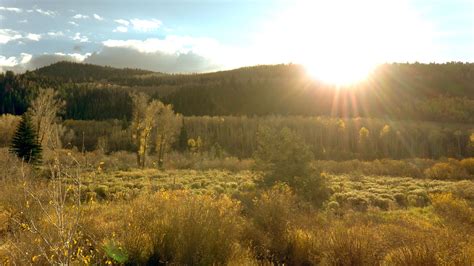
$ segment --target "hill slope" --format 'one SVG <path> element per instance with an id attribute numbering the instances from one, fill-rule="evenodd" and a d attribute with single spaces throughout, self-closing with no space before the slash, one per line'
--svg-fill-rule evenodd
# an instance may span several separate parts
<path id="1" fill-rule="evenodd" d="M 212 73 L 181 75 L 173 75 L 134 69 L 119 69 L 93 65 L 62 62 L 21 75 L 7 74 L 1 76 L 0 83 L 2 87 L 1 93 L 0 112 L 21 114 L 26 109 L 29 100 L 39 87 L 52 87 L 57 89 L 68 103 L 65 117 L 73 119 L 93 119 L 130 118 L 131 106 L 128 95 L 129 91 L 143 91 L 154 97 L 173 104 L 177 111 L 186 115 L 321 115 L 343 117 L 372 117 L 396 119 L 443 121 L 448 122 L 474 123 L 474 64 L 457 63 L 437 64 L 388 64 L 379 66 L 366 81 L 348 88 L 339 88 L 314 80 L 307 75 L 300 65 L 270 65 L 249 67 Z"/>
<path id="2" fill-rule="evenodd" d="M 127 76 L 125 77 L 150 74 L 155 73 L 152 71 L 137 69 L 130 69 L 126 68 L 124 69 L 88 64 L 77 63 L 64 61 L 62 61 L 34 70 L 33 72 L 41 76 L 66 82 L 68 81 L 77 82 L 86 82 L 107 80 Z"/>

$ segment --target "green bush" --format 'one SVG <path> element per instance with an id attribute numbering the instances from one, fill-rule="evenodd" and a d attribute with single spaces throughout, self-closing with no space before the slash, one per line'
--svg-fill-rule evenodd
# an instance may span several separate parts
<path id="1" fill-rule="evenodd" d="M 313 155 L 302 139 L 294 132 L 288 128 L 284 128 L 279 131 L 274 129 L 266 128 L 261 128 L 258 132 L 257 138 L 258 146 L 254 156 L 257 169 L 265 172 L 264 181 L 265 185 L 271 186 L 278 182 L 283 182 L 293 186 L 295 182 L 294 178 L 307 176 L 310 171 L 310 165 Z"/>
<path id="2" fill-rule="evenodd" d="M 267 128 L 261 128 L 258 133 L 257 140 L 258 146 L 254 156 L 257 169 L 264 172 L 264 176 L 261 185 L 266 187 L 270 187 L 279 182 L 285 183 L 295 190 L 296 194 L 313 203 L 316 205 L 320 205 L 328 198 L 329 194 L 324 180 L 318 172 L 311 167 L 311 163 L 313 155 L 302 139 L 294 132 L 287 128 L 284 128 L 279 131 Z"/>

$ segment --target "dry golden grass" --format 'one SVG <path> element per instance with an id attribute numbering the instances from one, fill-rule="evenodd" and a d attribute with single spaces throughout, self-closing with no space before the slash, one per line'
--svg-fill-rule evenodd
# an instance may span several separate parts
<path id="1" fill-rule="evenodd" d="M 81 205 L 68 200 L 60 214 L 69 225 L 77 225 L 77 230 L 66 229 L 72 233 L 72 244 L 64 242 L 57 225 L 48 215 L 56 215 L 59 207 L 57 200 L 51 203 L 51 191 L 55 191 L 52 181 L 44 179 L 49 172 L 23 166 L 13 158 L 6 157 L 1 163 L 8 175 L 0 180 L 0 263 L 10 262 L 20 264 L 43 264 L 69 261 L 77 264 L 164 263 L 196 265 L 226 264 L 231 265 L 268 265 L 272 264 L 309 265 L 472 265 L 474 261 L 473 213 L 474 185 L 472 181 L 449 181 L 380 176 L 324 175 L 332 191 L 331 200 L 321 209 L 316 209 L 305 202 L 287 186 L 281 184 L 269 189 L 260 188 L 253 182 L 261 176 L 253 171 L 195 170 L 177 170 L 135 169 L 123 170 L 82 168 L 75 172 L 71 162 L 61 171 L 71 174 L 63 179 L 65 189 L 74 183 L 76 172 L 81 184 L 71 189 L 81 194 L 66 193 L 67 198 L 79 198 Z M 53 246 L 69 251 L 59 259 L 44 240 L 38 240 L 39 231 Z M 82 215 L 76 224 L 73 220 L 78 209 Z M 39 230 L 29 230 L 34 223 Z"/>

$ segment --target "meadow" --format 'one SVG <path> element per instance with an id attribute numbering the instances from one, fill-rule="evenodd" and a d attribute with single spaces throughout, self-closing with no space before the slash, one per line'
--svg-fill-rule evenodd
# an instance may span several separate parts
<path id="1" fill-rule="evenodd" d="M 142 170 L 133 164 L 134 153 L 105 154 L 98 151 L 83 154 L 73 150 L 59 150 L 45 154 L 43 167 L 36 167 L 24 164 L 3 148 L 0 164 L 2 170 L 0 201 L 2 207 L 0 215 L 0 260 L 5 264 L 47 264 L 62 263 L 75 265 L 102 264 L 121 265 L 125 264 L 252 265 L 286 264 L 291 265 L 471 265 L 474 260 L 474 182 L 466 167 L 468 161 L 472 161 L 415 159 L 403 161 L 394 160 L 358 161 L 312 161 L 313 166 L 319 168 L 330 194 L 319 208 L 305 200 L 290 186 L 281 182 L 266 188 L 260 184 L 265 173 L 255 169 L 255 162 L 251 159 L 241 161 L 235 158 L 210 159 L 205 155 L 172 155 L 167 168 L 148 167 Z M 464 171 L 464 178 L 434 178 L 429 172 L 438 164 L 456 165 L 458 173 Z"/>

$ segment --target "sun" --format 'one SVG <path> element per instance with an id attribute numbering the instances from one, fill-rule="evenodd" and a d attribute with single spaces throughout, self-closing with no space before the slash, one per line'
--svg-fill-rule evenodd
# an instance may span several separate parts
<path id="1" fill-rule="evenodd" d="M 306 71 L 311 78 L 326 83 L 342 88 L 346 88 L 363 81 L 370 75 L 376 66 L 376 65 L 369 62 L 347 59 L 343 62 L 312 62 L 308 62 L 303 64 Z"/>
<path id="2" fill-rule="evenodd" d="M 301 64 L 305 67 L 309 75 L 315 79 L 341 87 L 345 87 L 365 80 L 378 63 L 381 53 L 378 40 L 380 34 L 376 34 L 377 29 L 374 25 L 374 16 L 371 11 L 376 3 L 365 1 L 336 1 L 310 1 L 297 8 L 293 16 L 293 20 L 298 26 L 303 28 L 305 32 L 300 32 L 298 37 L 304 43 L 296 56 Z M 305 25 L 300 19 L 294 16 L 301 16 L 312 23 Z"/>
<path id="3" fill-rule="evenodd" d="M 257 41 L 255 46 L 259 52 L 257 57 L 261 58 L 266 62 L 290 62 L 303 65 L 310 76 L 317 80 L 339 86 L 346 86 L 365 80 L 378 65 L 389 62 L 404 62 L 413 61 L 413 57 L 420 61 L 424 61 L 438 49 L 432 45 L 433 29 L 416 13 L 408 0 L 393 1 L 383 0 L 306 0 L 300 1 L 292 1 L 269 21 L 258 35 Z"/>

